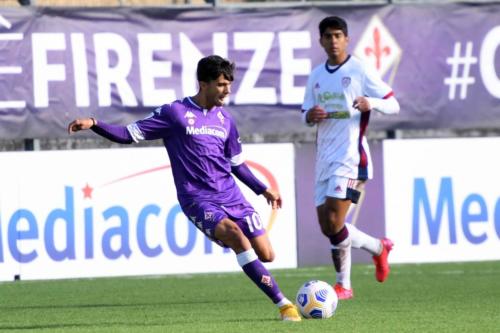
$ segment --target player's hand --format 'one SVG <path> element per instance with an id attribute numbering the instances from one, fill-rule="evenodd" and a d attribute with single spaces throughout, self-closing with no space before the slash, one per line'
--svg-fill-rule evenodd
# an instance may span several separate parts
<path id="1" fill-rule="evenodd" d="M 68 126 L 68 132 L 69 134 L 83 130 L 85 130 L 90 129 L 94 124 L 95 126 L 96 122 L 94 118 L 85 118 L 83 119 L 77 119 L 71 122 Z"/>
<path id="2" fill-rule="evenodd" d="M 371 106 L 367 98 L 362 96 L 358 96 L 354 101 L 352 106 L 356 109 L 357 109 L 361 112 L 366 112 L 371 110 Z"/>
<path id="3" fill-rule="evenodd" d="M 307 111 L 307 116 L 306 114 L 307 122 L 310 123 L 318 123 L 322 121 L 327 118 L 327 113 L 324 109 L 317 105 L 315 105 Z"/>
<path id="4" fill-rule="evenodd" d="M 281 208 L 282 204 L 282 202 L 280 194 L 276 191 L 270 188 L 268 188 L 264 193 L 263 191 L 263 196 L 267 199 L 268 205 L 269 203 L 272 207 L 272 209 L 276 209 Z"/>

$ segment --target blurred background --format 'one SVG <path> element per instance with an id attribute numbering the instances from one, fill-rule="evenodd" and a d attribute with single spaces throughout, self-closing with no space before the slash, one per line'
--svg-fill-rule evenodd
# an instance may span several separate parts
<path id="1" fill-rule="evenodd" d="M 65 126 L 74 118 L 91 116 L 106 122 L 125 125 L 146 116 L 158 106 L 196 93 L 195 67 L 200 57 L 216 53 L 235 61 L 237 73 L 228 109 L 233 113 L 256 174 L 264 181 L 279 188 L 286 197 L 284 211 L 274 214 L 249 191 L 247 195 L 265 218 L 270 233 L 278 249 L 276 269 L 330 264 L 329 245 L 318 228 L 313 201 L 313 189 L 316 130 L 301 123 L 301 105 L 308 73 L 327 59 L 319 45 L 318 22 L 327 15 L 340 15 L 348 21 L 351 53 L 372 65 L 392 88 L 401 106 L 400 115 L 386 116 L 372 113 L 367 135 L 376 172 L 359 207 L 348 220 L 372 235 L 394 239 L 397 251 L 390 255 L 393 263 L 410 263 L 500 260 L 500 197 L 498 192 L 500 159 L 500 1 L 366 1 L 114 0 L 1 0 L 0 9 L 0 280 L 11 280 L 14 275 L 30 279 L 75 277 L 75 267 L 86 267 L 84 276 L 132 275 L 237 270 L 238 266 L 217 266 L 226 253 L 214 253 L 179 212 L 166 156 L 160 141 L 124 147 L 100 138 L 90 131 L 68 137 Z M 354 262 L 369 262 L 371 257 L 359 250 L 354 254 Z M 211 264 L 199 267 L 200 253 Z M 138 179 L 136 175 L 147 172 L 154 178 Z M 156 167 L 167 170 L 157 175 L 151 169 Z M 174 263 L 167 269 L 162 266 L 171 259 Z M 129 256 L 138 264 L 131 268 Z M 158 206 L 158 213 L 147 210 Z"/>

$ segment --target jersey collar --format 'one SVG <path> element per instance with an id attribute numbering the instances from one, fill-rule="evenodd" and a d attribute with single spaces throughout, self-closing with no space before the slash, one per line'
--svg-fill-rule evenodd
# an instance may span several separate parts
<path id="1" fill-rule="evenodd" d="M 189 104 L 195 108 L 201 111 L 203 110 L 203 108 L 196 104 L 192 98 L 190 97 L 186 97 L 185 99 L 187 100 Z"/>
<path id="2" fill-rule="evenodd" d="M 330 73 L 331 74 L 335 73 L 338 69 L 339 69 L 350 59 L 351 55 L 347 55 L 349 56 L 340 64 L 334 69 L 333 70 L 329 68 L 328 63 L 328 59 L 325 63 L 325 67 L 326 71 Z"/>

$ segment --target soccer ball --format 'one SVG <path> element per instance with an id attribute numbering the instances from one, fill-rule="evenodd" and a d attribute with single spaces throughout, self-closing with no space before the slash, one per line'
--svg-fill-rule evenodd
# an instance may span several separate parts
<path id="1" fill-rule="evenodd" d="M 323 319 L 330 318 L 334 314 L 338 304 L 338 297 L 331 285 L 323 281 L 316 280 L 312 280 L 303 284 L 297 293 L 296 300 L 297 305 L 302 315 L 306 318 Z"/>

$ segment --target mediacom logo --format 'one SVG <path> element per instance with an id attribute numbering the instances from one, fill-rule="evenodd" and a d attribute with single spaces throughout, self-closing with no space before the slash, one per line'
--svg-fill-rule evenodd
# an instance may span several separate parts
<path id="1" fill-rule="evenodd" d="M 2 168 L 0 175 L 0 281 L 10 281 L 17 277 L 23 280 L 198 273 L 238 271 L 239 267 L 228 251 L 208 240 L 186 217 L 179 206 L 168 158 L 163 147 L 133 148 L 31 152 L 27 153 L 0 153 L 0 164 Z M 279 258 L 269 264 L 270 268 L 296 268 L 296 246 L 295 209 L 293 179 L 293 146 L 286 144 L 269 145 L 249 145 L 244 148 L 249 159 L 248 165 L 265 184 L 277 189 L 279 183 L 285 205 L 282 209 L 273 211 L 262 196 L 257 196 L 244 185 L 240 185 L 243 193 L 259 213 Z M 42 178 L 39 173 L 40 169 L 45 170 Z"/>
<path id="2" fill-rule="evenodd" d="M 140 255 L 148 257 L 156 257 L 167 251 L 179 256 L 185 256 L 191 253 L 196 243 L 198 236 L 197 228 L 184 217 L 181 207 L 177 204 L 167 209 L 162 208 L 157 204 L 151 203 L 143 206 L 135 216 L 130 213 L 126 206 L 116 205 L 108 207 L 101 211 L 97 211 L 91 206 L 85 207 L 81 212 L 75 209 L 75 192 L 73 186 L 64 186 L 64 206 L 51 210 L 46 217 L 37 216 L 34 212 L 27 208 L 16 209 L 11 216 L 2 216 L 0 223 L 0 263 L 4 262 L 5 258 L 4 251 L 8 251 L 12 259 L 20 263 L 28 263 L 37 259 L 41 250 L 45 251 L 52 261 L 77 260 L 77 253 L 83 253 L 83 259 L 94 259 L 97 245 L 104 257 L 111 260 L 115 260 L 121 257 L 129 258 L 132 254 L 131 242 L 135 242 Z M 154 244 L 147 240 L 148 228 L 158 229 L 157 223 L 162 222 L 167 248 L 162 247 L 159 243 Z M 109 220 L 119 220 L 118 226 L 104 227 L 104 232 L 97 234 L 95 230 L 96 224 L 106 225 Z M 200 234 L 204 242 L 204 254 L 210 254 L 213 250 L 212 242 Z M 83 238 L 83 251 L 77 251 L 75 238 Z M 187 239 L 180 242 L 177 238 L 180 233 L 185 232 L 187 227 Z M 82 233 L 76 231 L 77 220 L 83 222 Z M 7 234 L 2 236 L 2 223 L 6 223 Z M 135 226 L 135 238 L 131 239 L 130 227 Z M 176 219 L 179 214 L 185 223 L 176 223 Z"/>
<path id="3" fill-rule="evenodd" d="M 222 139 L 225 139 L 227 135 L 225 129 L 221 127 L 211 126 L 203 126 L 199 128 L 192 126 L 187 126 L 186 129 L 186 134 L 189 135 L 209 135 L 218 137 Z"/>
<path id="4" fill-rule="evenodd" d="M 85 259 L 95 259 L 97 249 L 106 259 L 115 260 L 121 258 L 130 258 L 133 254 L 133 247 L 139 251 L 135 254 L 151 258 L 161 256 L 165 251 L 180 257 L 191 254 L 199 237 L 204 240 L 203 254 L 213 253 L 213 243 L 209 240 L 187 219 L 178 203 L 166 209 L 159 204 L 151 202 L 134 209 L 115 203 L 109 205 L 110 200 L 106 200 L 109 206 L 103 207 L 100 203 L 98 209 L 92 205 L 92 195 L 96 189 L 87 184 L 81 189 L 83 200 L 75 205 L 75 190 L 73 186 L 64 186 L 64 202 L 61 207 L 51 209 L 46 217 L 28 208 L 20 208 L 5 216 L 5 211 L 0 212 L 0 263 L 5 262 L 6 253 L 17 263 L 29 263 L 35 261 L 40 255 L 40 251 L 44 251 L 51 260 L 58 262 L 66 260 Z M 170 169 L 170 164 L 141 171 L 104 183 L 100 188 L 107 187 L 149 174 Z M 248 166 L 264 175 L 271 186 L 277 189 L 278 185 L 274 177 L 264 166 L 248 160 Z M 162 232 L 167 246 L 148 240 L 147 234 Z M 276 212 L 272 212 L 266 228 L 271 229 L 276 217 Z M 87 204 L 82 207 L 82 201 Z M 6 230 L 5 236 L 1 233 Z M 227 248 L 224 253 L 230 252 Z M 82 244 L 79 249 L 77 244 Z"/>

